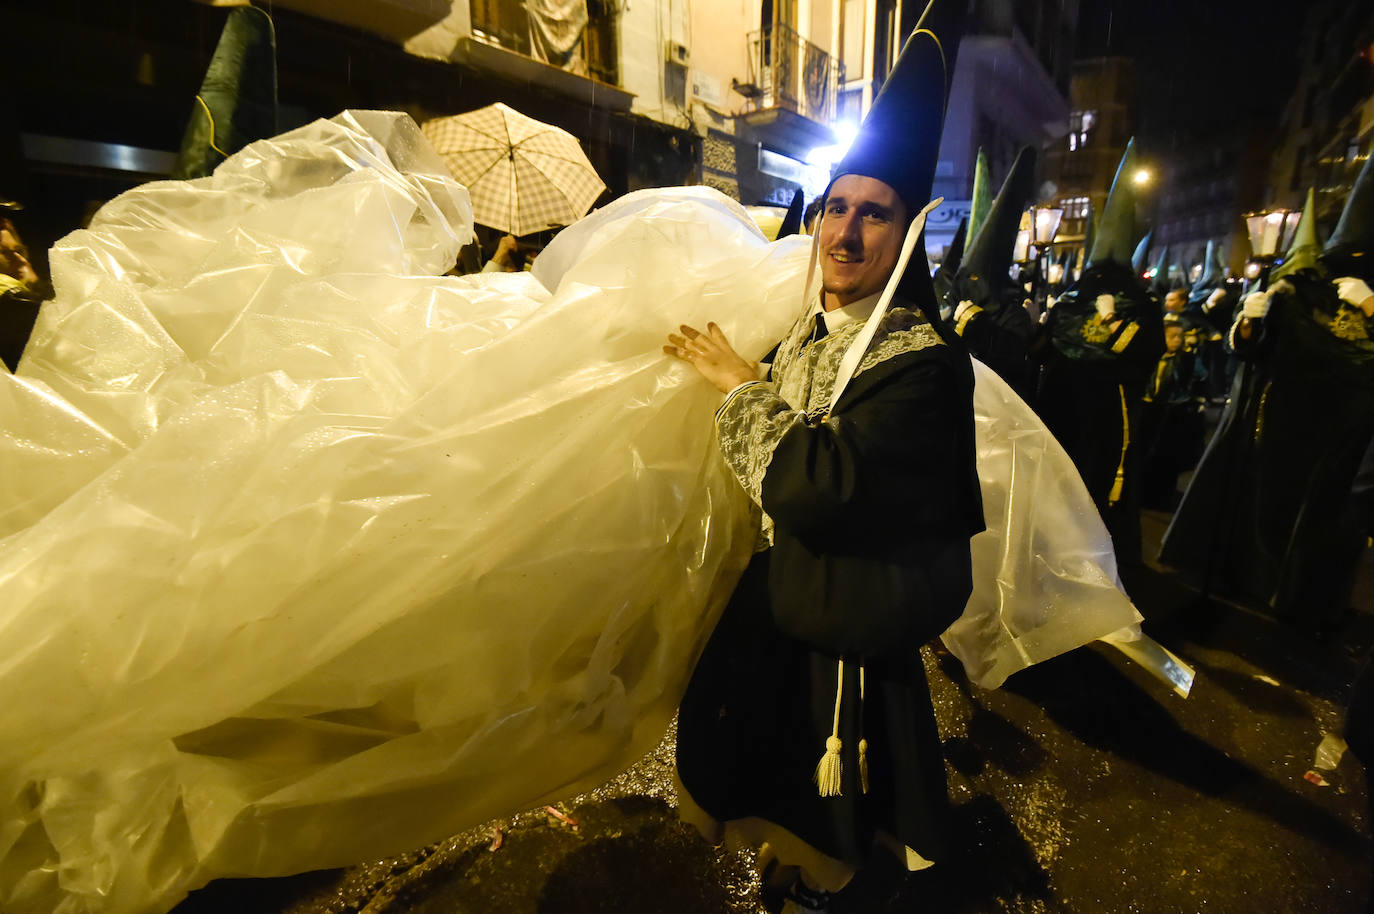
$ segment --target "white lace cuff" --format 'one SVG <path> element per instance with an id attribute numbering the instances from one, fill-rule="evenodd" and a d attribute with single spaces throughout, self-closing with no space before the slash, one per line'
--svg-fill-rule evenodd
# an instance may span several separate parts
<path id="1" fill-rule="evenodd" d="M 790 406 L 769 383 L 752 380 L 733 389 L 716 413 L 715 421 L 720 452 L 754 503 L 761 505 L 762 482 L 778 442 L 792 427 L 803 421 L 803 414 Z"/>

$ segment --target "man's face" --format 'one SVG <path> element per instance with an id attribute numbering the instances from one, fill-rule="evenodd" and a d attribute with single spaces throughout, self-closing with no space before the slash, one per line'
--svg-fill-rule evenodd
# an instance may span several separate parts
<path id="1" fill-rule="evenodd" d="M 1184 340 L 1184 332 L 1182 327 L 1175 325 L 1167 325 L 1164 329 L 1164 335 L 1166 351 L 1172 353 L 1179 351 L 1182 348 Z"/>
<path id="2" fill-rule="evenodd" d="M 882 290 L 897 261 L 906 228 L 906 207 L 891 186 L 877 179 L 858 175 L 843 175 L 835 181 L 826 200 L 819 229 L 819 247 L 823 287 L 841 307 Z"/>
<path id="3" fill-rule="evenodd" d="M 1182 290 L 1173 290 L 1166 295 L 1164 306 L 1165 311 L 1173 313 L 1181 313 L 1184 309 L 1186 305 L 1186 299 Z"/>

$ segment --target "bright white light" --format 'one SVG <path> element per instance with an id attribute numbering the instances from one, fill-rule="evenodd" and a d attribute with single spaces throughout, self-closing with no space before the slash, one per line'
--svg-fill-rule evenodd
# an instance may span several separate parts
<path id="1" fill-rule="evenodd" d="M 835 125 L 833 131 L 836 137 L 836 144 L 815 147 L 806 155 L 805 160 L 808 164 L 823 166 L 828 168 L 841 160 L 849 149 L 857 135 L 858 127 L 853 122 L 844 121 Z"/>
<path id="2" fill-rule="evenodd" d="M 1133 180 L 1136 185 L 1141 186 L 1148 184 L 1152 178 L 1152 174 L 1147 168 L 1140 168 L 1133 174 Z"/>

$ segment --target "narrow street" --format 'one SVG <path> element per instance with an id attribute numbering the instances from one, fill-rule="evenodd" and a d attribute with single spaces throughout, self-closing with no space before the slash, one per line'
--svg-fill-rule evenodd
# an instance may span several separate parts
<path id="1" fill-rule="evenodd" d="M 1196 667 L 1192 696 L 1183 700 L 1114 650 L 1097 644 L 1022 672 L 994 693 L 971 688 L 953 656 L 927 648 L 925 657 L 944 740 L 957 858 L 925 872 L 908 876 L 886 865 L 863 874 L 840 898 L 839 912 L 1075 912 L 1344 914 L 1365 911 L 1370 892 L 1371 846 L 1363 768 L 1346 752 L 1332 770 L 1314 770 L 1314 756 L 1324 734 L 1339 731 L 1356 656 L 1374 631 L 1374 606 L 1362 605 L 1355 623 L 1325 642 L 1235 607 L 1205 604 L 1161 573 L 1128 583 L 1153 635 Z M 346 914 L 581 914 L 585 912 L 760 912 L 752 854 L 710 847 L 674 816 L 671 732 L 656 751 L 604 787 L 559 805 L 560 817 L 540 809 L 482 827 L 408 855 L 357 867 L 283 879 L 219 881 L 185 900 L 175 914 Z M 1366 554 L 1357 595 L 1366 605 L 1374 591 L 1374 564 Z M 1145 539 L 1157 543 L 1168 516 L 1146 512 Z"/>

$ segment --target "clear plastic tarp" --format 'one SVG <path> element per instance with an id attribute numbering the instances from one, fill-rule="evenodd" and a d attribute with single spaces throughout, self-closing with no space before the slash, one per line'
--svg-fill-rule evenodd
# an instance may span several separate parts
<path id="1" fill-rule="evenodd" d="M 744 352 L 761 357 L 796 315 L 806 263 L 806 239 L 767 243 L 740 206 L 703 187 L 637 192 L 563 231 L 530 273 L 444 277 L 471 231 L 471 207 L 411 121 L 400 113 L 350 112 L 247 147 L 204 180 L 152 183 L 118 197 L 50 254 L 57 299 L 45 305 L 18 374 L 0 373 L 0 820 L 0 909 L 8 914 L 135 914 L 167 910 L 189 890 L 219 875 L 277 875 L 377 858 L 594 786 L 652 749 L 672 715 L 694 661 L 753 546 L 748 503 L 715 449 L 711 416 L 720 394 L 658 347 L 677 324 L 716 321 Z M 980 459 L 990 530 L 975 540 L 978 593 L 947 639 L 978 683 L 993 687 L 1017 668 L 1125 627 L 1139 619 L 1117 587 L 1108 538 L 1062 450 L 991 372 L 978 372 Z"/>

